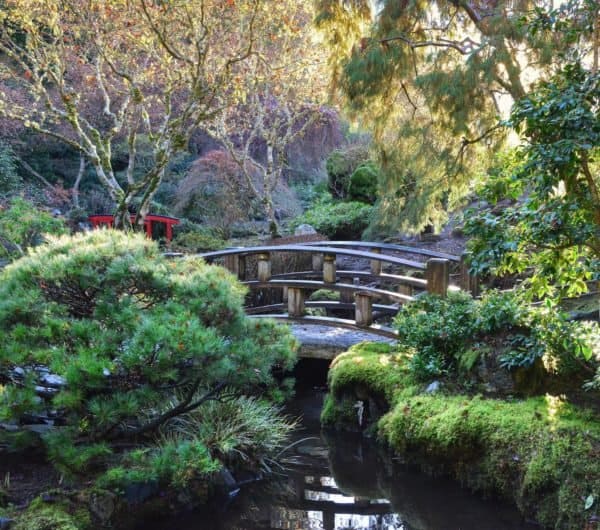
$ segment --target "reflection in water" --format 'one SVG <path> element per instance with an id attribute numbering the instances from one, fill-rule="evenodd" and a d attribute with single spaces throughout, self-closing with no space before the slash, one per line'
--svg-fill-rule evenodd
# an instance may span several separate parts
<path id="1" fill-rule="evenodd" d="M 294 446 L 288 457 L 285 476 L 266 484 L 256 484 L 247 489 L 226 508 L 215 509 L 209 513 L 198 513 L 152 525 L 146 523 L 139 529 L 150 530 L 412 530 L 529 530 L 536 527 L 524 524 L 516 512 L 503 506 L 474 497 L 451 481 L 433 478 L 401 467 L 379 448 L 359 437 L 335 434 L 325 434 L 320 438 Z M 301 395 L 297 399 L 304 413 L 306 430 L 299 434 L 303 437 L 318 435 L 318 414 L 321 402 L 312 394 L 306 402 Z"/>

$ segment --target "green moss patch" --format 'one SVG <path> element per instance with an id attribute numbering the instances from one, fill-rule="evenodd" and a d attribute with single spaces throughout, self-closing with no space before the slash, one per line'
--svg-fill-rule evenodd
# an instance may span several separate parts
<path id="1" fill-rule="evenodd" d="M 39 498 L 30 504 L 27 510 L 15 517 L 15 521 L 11 527 L 12 530 L 87 530 L 92 528 L 91 520 L 87 510 L 77 507 L 66 501 L 47 503 Z"/>
<path id="2" fill-rule="evenodd" d="M 548 528 L 580 530 L 597 513 L 600 500 L 600 424 L 597 414 L 566 402 L 564 398 L 547 395 L 521 400 L 486 399 L 480 396 L 448 395 L 441 392 L 430 394 L 422 392 L 423 386 L 416 385 L 408 367 L 409 356 L 393 350 L 391 346 L 362 343 L 333 361 L 329 379 L 331 393 L 326 402 L 322 416 L 324 424 L 344 428 L 344 421 L 356 424 L 356 400 L 384 397 L 389 409 L 377 422 L 376 431 L 379 438 L 408 459 L 453 476 L 474 490 L 496 494 L 515 502 L 524 515 L 535 519 Z"/>

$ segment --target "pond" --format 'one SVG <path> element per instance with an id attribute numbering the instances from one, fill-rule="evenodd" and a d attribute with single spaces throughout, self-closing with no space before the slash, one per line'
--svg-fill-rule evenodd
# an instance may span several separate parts
<path id="1" fill-rule="evenodd" d="M 449 479 L 435 478 L 408 467 L 371 441 L 358 436 L 320 432 L 319 416 L 325 388 L 300 387 L 289 413 L 302 416 L 302 430 L 296 434 L 295 443 L 286 453 L 281 476 L 266 483 L 245 485 L 237 495 L 205 510 L 140 526 L 145 530 L 313 530 L 535 530 L 537 526 L 524 522 L 515 509 L 495 501 L 485 500 L 471 494 Z"/>

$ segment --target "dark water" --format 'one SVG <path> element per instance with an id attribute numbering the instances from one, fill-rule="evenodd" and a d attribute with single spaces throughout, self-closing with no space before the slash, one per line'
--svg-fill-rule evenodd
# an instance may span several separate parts
<path id="1" fill-rule="evenodd" d="M 292 413 L 302 413 L 304 429 L 296 439 L 309 438 L 290 449 L 286 457 L 286 474 L 277 480 L 242 488 L 241 493 L 230 501 L 221 501 L 217 506 L 205 511 L 140 526 L 146 530 L 281 530 L 287 529 L 310 530 L 532 530 L 538 527 L 524 523 L 515 509 L 490 501 L 485 501 L 460 488 L 456 482 L 430 477 L 402 466 L 379 448 L 359 437 L 335 434 L 320 434 L 318 419 L 323 396 L 322 390 L 306 389 L 298 392 Z"/>

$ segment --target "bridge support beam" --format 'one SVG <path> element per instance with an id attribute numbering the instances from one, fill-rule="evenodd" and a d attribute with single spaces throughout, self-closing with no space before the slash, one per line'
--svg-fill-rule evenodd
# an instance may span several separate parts
<path id="1" fill-rule="evenodd" d="M 224 265 L 230 272 L 238 277 L 241 281 L 245 280 L 246 270 L 246 258 L 242 255 L 234 254 L 232 255 L 228 255 L 224 257 Z"/>
<path id="2" fill-rule="evenodd" d="M 258 280 L 261 282 L 268 282 L 271 278 L 271 262 L 269 253 L 262 253 L 258 255 Z"/>
<path id="3" fill-rule="evenodd" d="M 427 283 L 427 293 L 436 294 L 445 297 L 447 294 L 449 283 L 449 260 L 445 259 L 434 258 L 427 261 L 426 275 Z"/>
<path id="4" fill-rule="evenodd" d="M 360 292 L 355 293 L 355 322 L 357 326 L 364 327 L 368 327 L 373 323 L 372 308 L 372 297 L 370 293 L 358 291 Z"/>
<path id="5" fill-rule="evenodd" d="M 460 285 L 461 289 L 465 291 L 470 293 L 474 297 L 478 296 L 480 287 L 478 275 L 472 275 L 469 271 L 469 267 L 466 258 L 466 254 L 462 254 L 460 262 Z"/>
<path id="6" fill-rule="evenodd" d="M 370 265 L 371 273 L 374 275 L 380 275 L 382 271 L 382 261 L 374 259 L 373 259 L 371 260 L 370 261 Z M 370 250 L 372 251 L 370 252 L 380 254 L 381 250 L 377 248 L 375 248 Z"/>
<path id="7" fill-rule="evenodd" d="M 335 254 L 325 254 L 323 260 L 323 281 L 327 283 L 336 283 L 336 258 Z"/>
<path id="8" fill-rule="evenodd" d="M 304 315 L 305 311 L 305 302 L 304 291 L 299 288 L 289 287 L 287 292 L 288 312 L 289 317 L 300 317 Z"/>

